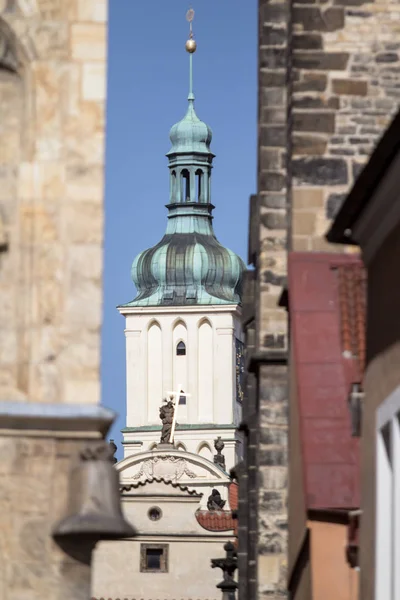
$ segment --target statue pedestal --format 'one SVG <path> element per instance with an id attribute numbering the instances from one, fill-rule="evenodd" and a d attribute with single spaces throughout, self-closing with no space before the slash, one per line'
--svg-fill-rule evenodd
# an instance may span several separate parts
<path id="1" fill-rule="evenodd" d="M 173 443 L 159 443 L 156 447 L 157 450 L 176 450 L 176 449 Z"/>

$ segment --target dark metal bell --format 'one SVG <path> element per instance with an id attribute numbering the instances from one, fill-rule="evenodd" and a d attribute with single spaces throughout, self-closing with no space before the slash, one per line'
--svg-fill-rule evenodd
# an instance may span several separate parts
<path id="1" fill-rule="evenodd" d="M 123 517 L 120 500 L 119 483 L 119 475 L 113 465 L 113 453 L 104 441 L 97 445 L 89 447 L 82 452 L 80 464 L 73 469 L 71 477 L 69 511 L 70 515 L 58 523 L 53 530 L 53 536 L 56 541 L 87 541 L 93 543 L 103 540 L 109 540 L 133 537 L 136 533 L 134 529 Z"/>

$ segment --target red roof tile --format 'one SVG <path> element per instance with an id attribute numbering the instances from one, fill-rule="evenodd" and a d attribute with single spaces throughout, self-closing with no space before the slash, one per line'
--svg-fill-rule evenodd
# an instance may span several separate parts
<path id="1" fill-rule="evenodd" d="M 198 510 L 196 513 L 197 522 L 205 529 L 211 531 L 223 531 L 234 530 L 236 536 L 237 520 L 232 517 L 232 512 L 238 509 L 238 483 L 232 482 L 229 487 L 229 504 L 232 511 L 220 511 Z"/>
<path id="2" fill-rule="evenodd" d="M 225 531 L 234 530 L 236 526 L 236 520 L 233 519 L 231 511 L 202 511 L 200 510 L 196 512 L 196 517 L 199 524 L 205 529 L 209 531 Z"/>
<path id="3" fill-rule="evenodd" d="M 234 482 L 232 482 L 229 487 L 229 504 L 232 511 L 237 510 L 238 508 L 238 484 Z"/>
<path id="4" fill-rule="evenodd" d="M 300 439 L 303 463 L 306 504 L 309 509 L 343 509 L 359 507 L 359 440 L 351 436 L 351 426 L 348 400 L 353 374 L 347 363 L 355 361 L 343 357 L 343 342 L 352 348 L 357 338 L 357 352 L 361 352 L 362 344 L 360 319 L 362 314 L 358 285 L 353 285 L 361 271 L 361 262 L 356 256 L 322 253 L 291 253 L 289 257 L 289 306 L 293 349 L 300 420 Z M 351 267 L 352 271 L 343 273 L 342 267 Z"/>

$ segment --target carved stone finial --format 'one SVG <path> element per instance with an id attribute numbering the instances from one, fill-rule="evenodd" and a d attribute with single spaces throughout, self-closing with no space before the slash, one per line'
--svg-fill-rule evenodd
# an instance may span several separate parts
<path id="1" fill-rule="evenodd" d="M 218 490 L 217 489 L 213 489 L 211 494 L 208 499 L 207 506 L 208 510 L 213 511 L 219 511 L 223 510 L 226 501 L 222 500 L 222 498 Z"/>
<path id="2" fill-rule="evenodd" d="M 234 579 L 234 574 L 237 568 L 237 553 L 232 542 L 228 542 L 223 546 L 226 553 L 225 558 L 215 559 L 211 559 L 211 564 L 212 568 L 221 568 L 223 572 L 223 581 L 217 585 L 217 588 L 221 589 L 223 593 L 223 600 L 235 600 L 236 594 L 236 590 L 238 586 Z"/>
<path id="3" fill-rule="evenodd" d="M 226 469 L 225 458 L 222 454 L 223 448 L 224 450 L 225 445 L 220 436 L 218 436 L 214 442 L 214 447 L 217 452 L 217 453 L 214 457 L 214 464 L 216 464 L 221 467 L 225 470 Z"/>

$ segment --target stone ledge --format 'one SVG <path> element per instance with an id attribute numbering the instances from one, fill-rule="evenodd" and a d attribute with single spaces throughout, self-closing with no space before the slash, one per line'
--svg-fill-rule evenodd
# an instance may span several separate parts
<path id="1" fill-rule="evenodd" d="M 102 406 L 90 405 L 29 403 L 13 402 L 0 402 L 0 434 L 15 435 L 22 430 L 25 434 L 38 435 L 45 431 L 60 435 L 64 434 L 70 437 L 104 437 L 107 433 L 115 418 L 115 412 Z"/>
<path id="2" fill-rule="evenodd" d="M 286 366 L 288 363 L 288 354 L 287 350 L 272 350 L 270 351 L 259 351 L 252 354 L 250 358 L 247 366 L 247 370 L 253 373 L 257 373 L 261 365 L 278 365 Z"/>

